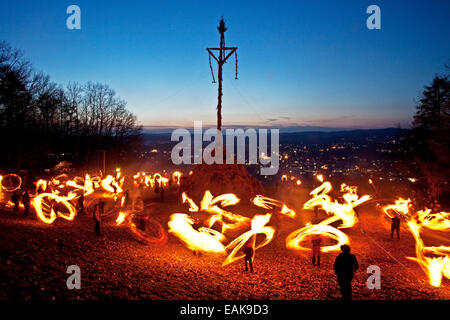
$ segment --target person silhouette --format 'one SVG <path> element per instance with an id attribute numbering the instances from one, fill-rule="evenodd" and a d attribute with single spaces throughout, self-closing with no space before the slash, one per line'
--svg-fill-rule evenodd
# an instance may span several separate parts
<path id="1" fill-rule="evenodd" d="M 395 238 L 394 237 L 394 231 L 397 235 L 397 239 L 400 239 L 400 217 L 396 214 L 392 217 L 391 226 L 391 239 Z"/>
<path id="2" fill-rule="evenodd" d="M 356 256 L 350 253 L 351 247 L 345 244 L 340 247 L 342 252 L 338 255 L 334 263 L 334 270 L 337 276 L 338 285 L 339 285 L 343 300 L 352 300 L 352 292 L 351 283 L 354 277 L 354 273 L 358 270 L 359 266 L 357 261 Z"/>
<path id="3" fill-rule="evenodd" d="M 244 255 L 245 271 L 248 271 L 248 264 L 250 268 L 250 272 L 254 273 L 253 272 L 253 268 L 254 250 L 254 235 L 252 238 L 245 243 L 243 250 Z"/>

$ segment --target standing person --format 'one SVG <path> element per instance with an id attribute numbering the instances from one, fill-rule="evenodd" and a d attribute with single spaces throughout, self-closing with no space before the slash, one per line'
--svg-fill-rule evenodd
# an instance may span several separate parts
<path id="1" fill-rule="evenodd" d="M 394 232 L 398 233 L 397 234 L 397 239 L 400 239 L 400 217 L 396 214 L 392 217 L 391 226 L 391 238 L 392 240 L 394 236 Z"/>
<path id="2" fill-rule="evenodd" d="M 318 220 L 319 216 L 318 218 L 319 211 L 318 206 L 314 206 L 314 219 L 317 220 Z M 319 223 L 317 222 L 316 222 L 314 223 Z"/>
<path id="3" fill-rule="evenodd" d="M 165 190 L 164 187 L 161 187 L 160 192 L 160 201 L 163 202 L 164 202 L 164 194 Z"/>
<path id="4" fill-rule="evenodd" d="M 244 251 L 244 255 L 245 271 L 248 271 L 248 267 L 247 263 L 248 263 L 250 267 L 250 270 L 253 274 L 253 269 L 254 249 L 254 235 L 244 246 L 243 253 Z"/>
<path id="5" fill-rule="evenodd" d="M 79 212 L 80 214 L 84 213 L 84 192 L 78 199 Z"/>
<path id="6" fill-rule="evenodd" d="M 202 227 L 202 224 L 200 220 L 201 219 L 195 218 L 193 220 L 192 228 L 197 231 Z M 199 257 L 201 256 L 201 251 L 199 250 L 193 250 L 193 255 Z"/>
<path id="7" fill-rule="evenodd" d="M 355 255 L 350 253 L 351 247 L 345 244 L 340 247 L 342 252 L 338 255 L 334 263 L 334 270 L 337 276 L 337 280 L 339 285 L 343 300 L 351 300 L 352 294 L 351 282 L 354 276 L 354 273 L 358 270 L 359 266 Z"/>
<path id="8" fill-rule="evenodd" d="M 26 189 L 22 197 L 22 201 L 24 206 L 25 211 L 24 212 L 25 216 L 28 216 L 29 214 L 31 198 L 27 190 Z"/>
<path id="9" fill-rule="evenodd" d="M 155 186 L 154 191 L 155 193 L 159 193 L 160 184 L 158 180 L 155 181 Z"/>
<path id="10" fill-rule="evenodd" d="M 18 191 L 16 191 L 18 190 L 14 191 L 12 196 L 11 198 L 12 203 L 13 201 L 14 207 L 13 209 L 16 213 L 19 210 L 20 198 Z"/>
<path id="11" fill-rule="evenodd" d="M 317 262 L 317 266 L 320 267 L 320 260 L 321 246 L 321 242 L 322 240 L 320 236 L 316 234 L 312 236 L 312 262 L 313 266 L 315 266 Z"/>
<path id="12" fill-rule="evenodd" d="M 100 210 L 100 206 L 99 204 L 95 204 L 94 207 L 93 212 L 94 226 L 94 230 L 95 234 L 100 235 L 100 225 L 101 219 Z"/>

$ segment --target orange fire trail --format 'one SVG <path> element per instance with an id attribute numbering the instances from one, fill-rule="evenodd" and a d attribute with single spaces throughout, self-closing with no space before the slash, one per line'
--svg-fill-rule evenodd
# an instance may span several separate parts
<path id="1" fill-rule="evenodd" d="M 332 189 L 332 185 L 328 182 L 324 182 L 322 185 L 313 190 L 310 194 L 314 197 L 306 202 L 303 207 L 306 209 L 310 209 L 316 206 L 318 206 L 324 210 L 328 214 L 332 214 L 332 216 L 321 223 L 326 224 L 330 224 L 341 219 L 342 223 L 338 228 L 349 228 L 354 226 L 358 221 L 354 208 L 359 205 L 371 199 L 371 196 L 365 195 L 359 198 L 356 187 L 351 187 L 344 185 L 346 184 L 341 185 L 341 191 L 347 191 L 343 196 L 345 203 L 340 203 L 337 201 L 332 201 L 331 197 L 327 195 Z"/>
<path id="2" fill-rule="evenodd" d="M 332 200 L 328 193 L 332 190 L 332 186 L 330 182 L 323 182 L 322 185 L 316 188 L 310 193 L 313 197 L 303 205 L 304 209 L 310 209 L 317 206 L 321 208 L 328 214 L 332 214 L 331 217 L 322 221 L 318 224 L 313 225 L 309 224 L 304 227 L 297 230 L 288 235 L 286 239 L 286 247 L 292 250 L 307 251 L 312 250 L 301 245 L 305 240 L 314 235 L 330 238 L 337 241 L 337 244 L 321 248 L 323 252 L 339 251 L 341 245 L 350 243 L 349 239 L 346 234 L 330 225 L 333 222 L 341 220 L 342 224 L 337 228 L 349 228 L 354 226 L 358 221 L 354 208 L 359 205 L 369 200 L 371 198 L 368 194 L 360 198 L 357 194 L 357 188 L 343 184 L 341 186 L 341 192 L 346 192 L 343 196 L 345 203 L 341 203 Z M 319 181 L 323 181 L 323 175 L 316 176 Z"/>
<path id="3" fill-rule="evenodd" d="M 197 232 L 192 226 L 194 222 L 187 214 L 175 213 L 170 216 L 170 220 L 168 224 L 170 233 L 172 233 L 191 250 L 196 251 L 200 251 L 212 253 L 225 253 L 225 246 L 221 243 L 225 238 L 222 234 L 212 229 L 203 227 L 199 228 Z"/>
<path id="4" fill-rule="evenodd" d="M 56 195 L 52 193 L 43 193 L 38 195 L 33 199 L 32 204 L 34 208 L 39 219 L 43 222 L 47 224 L 53 223 L 56 218 L 60 217 L 69 221 L 72 221 L 76 215 L 76 211 L 72 204 L 68 201 L 72 199 L 68 197 L 63 197 Z M 60 204 L 61 204 L 68 209 L 68 213 L 64 213 L 59 211 L 55 212 L 54 208 L 58 206 Z"/>
<path id="5" fill-rule="evenodd" d="M 291 218 L 295 218 L 296 216 L 296 212 L 292 209 L 288 208 L 284 203 L 278 200 L 267 197 L 260 195 L 258 195 L 251 199 L 251 200 L 254 205 L 267 209 L 273 209 L 274 206 L 281 208 L 280 213 L 287 216 Z"/>
<path id="6" fill-rule="evenodd" d="M 185 192 L 182 195 L 182 202 L 189 204 L 189 212 L 197 212 L 202 211 L 212 215 L 207 221 L 208 226 L 210 228 L 217 222 L 221 224 L 221 232 L 224 233 L 228 230 L 236 230 L 246 225 L 250 219 L 246 217 L 232 213 L 221 208 L 235 205 L 241 201 L 233 194 L 223 194 L 214 198 L 209 190 L 206 190 L 199 208 L 192 199 L 188 197 Z"/>
<path id="7" fill-rule="evenodd" d="M 244 255 L 238 253 L 242 247 L 250 238 L 259 234 L 265 234 L 265 240 L 254 247 L 254 251 L 266 245 L 271 242 L 274 236 L 275 232 L 275 228 L 266 225 L 269 221 L 271 217 L 271 213 L 266 215 L 255 215 L 252 221 L 251 226 L 251 230 L 241 235 L 235 239 L 227 245 L 226 249 L 231 252 L 221 266 L 224 266 L 234 262 L 244 257 Z"/>
<path id="8" fill-rule="evenodd" d="M 157 227 L 157 232 L 158 236 L 154 237 L 150 236 L 143 230 L 139 229 L 133 221 L 130 221 L 129 226 L 130 230 L 135 237 L 140 241 L 147 244 L 152 244 L 163 245 L 168 242 L 168 237 L 167 233 L 163 227 L 160 223 L 153 219 L 146 219 L 146 223 L 152 224 L 152 225 Z"/>
<path id="9" fill-rule="evenodd" d="M 383 212 L 390 218 L 393 218 L 392 211 L 397 215 L 400 215 L 405 217 L 408 218 L 409 208 L 410 210 L 411 205 L 411 201 L 412 200 L 408 199 L 399 198 L 398 200 L 395 200 L 395 204 L 387 205 L 383 207 L 382 208 Z"/>
<path id="10" fill-rule="evenodd" d="M 0 183 L 1 189 L 2 189 L 7 192 L 13 192 L 17 190 L 21 187 L 22 183 L 22 180 L 20 176 L 16 174 L 8 174 L 4 176 L 0 176 Z"/>
<path id="11" fill-rule="evenodd" d="M 450 247 L 446 246 L 432 247 L 425 247 L 420 235 L 421 225 L 417 224 L 414 220 L 409 220 L 407 224 L 416 241 L 416 257 L 407 257 L 412 260 L 416 261 L 429 278 L 429 283 L 433 286 L 440 288 L 443 276 L 450 279 Z M 429 257 L 425 255 L 426 253 L 434 255 L 436 257 Z"/>
<path id="12" fill-rule="evenodd" d="M 319 223 L 314 225 L 308 225 L 295 231 L 288 235 L 286 239 L 286 248 L 293 250 L 305 251 L 309 251 L 312 249 L 302 246 L 301 243 L 303 242 L 309 237 L 316 235 L 320 235 L 321 237 L 325 237 L 330 238 L 337 241 L 337 244 L 328 246 L 320 248 L 322 252 L 329 252 L 336 251 L 340 250 L 341 245 L 350 243 L 348 236 L 340 230 L 326 224 Z"/>
<path id="13" fill-rule="evenodd" d="M 392 211 L 399 215 L 403 216 L 406 220 L 407 225 L 415 240 L 416 257 L 406 257 L 409 259 L 417 262 L 428 278 L 431 285 L 437 287 L 441 286 L 442 278 L 445 277 L 450 279 L 450 246 L 429 247 L 425 246 L 420 234 L 423 229 L 446 232 L 450 231 L 450 213 L 446 212 L 432 213 L 430 209 L 421 210 L 412 215 L 410 213 L 411 204 L 409 199 L 405 200 L 400 198 L 393 204 L 382 207 L 383 212 L 389 217 L 393 218 Z"/>

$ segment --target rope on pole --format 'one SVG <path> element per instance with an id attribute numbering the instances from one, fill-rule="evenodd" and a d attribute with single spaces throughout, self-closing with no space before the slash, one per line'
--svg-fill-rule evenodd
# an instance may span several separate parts
<path id="1" fill-rule="evenodd" d="M 216 83 L 213 70 L 211 62 L 211 54 L 209 54 L 209 63 L 212 76 L 213 81 L 212 82 L 212 83 Z"/>
<path id="2" fill-rule="evenodd" d="M 238 80 L 238 63 L 237 50 L 235 50 L 235 69 L 236 67 L 235 74 L 235 80 Z"/>

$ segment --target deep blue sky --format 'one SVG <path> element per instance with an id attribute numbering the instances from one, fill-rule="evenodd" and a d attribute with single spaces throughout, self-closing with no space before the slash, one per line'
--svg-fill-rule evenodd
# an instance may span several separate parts
<path id="1" fill-rule="evenodd" d="M 54 1 L 1 1 L 0 6 L 0 40 L 5 40 L 23 51 L 37 69 L 48 73 L 58 83 L 97 81 L 109 84 L 123 98 L 142 124 L 160 126 L 192 126 L 194 119 L 215 124 L 217 85 L 212 85 L 206 47 L 216 47 L 219 41 L 216 25 L 223 14 L 229 29 L 226 33 L 226 44 L 238 46 L 239 80 L 234 81 L 234 58 L 225 66 L 223 116 L 224 125 L 259 125 L 270 126 L 313 125 L 335 127 L 357 127 L 368 128 L 409 125 L 415 109 L 415 100 L 434 74 L 448 72 L 443 65 L 450 64 L 450 0 L 420 1 L 349 1 L 193 1 L 60 1 Z M 69 31 L 66 27 L 66 8 L 73 3 L 81 7 L 82 29 Z M 371 3 L 381 7 L 381 30 L 367 30 L 366 25 L 366 9 Z"/>

